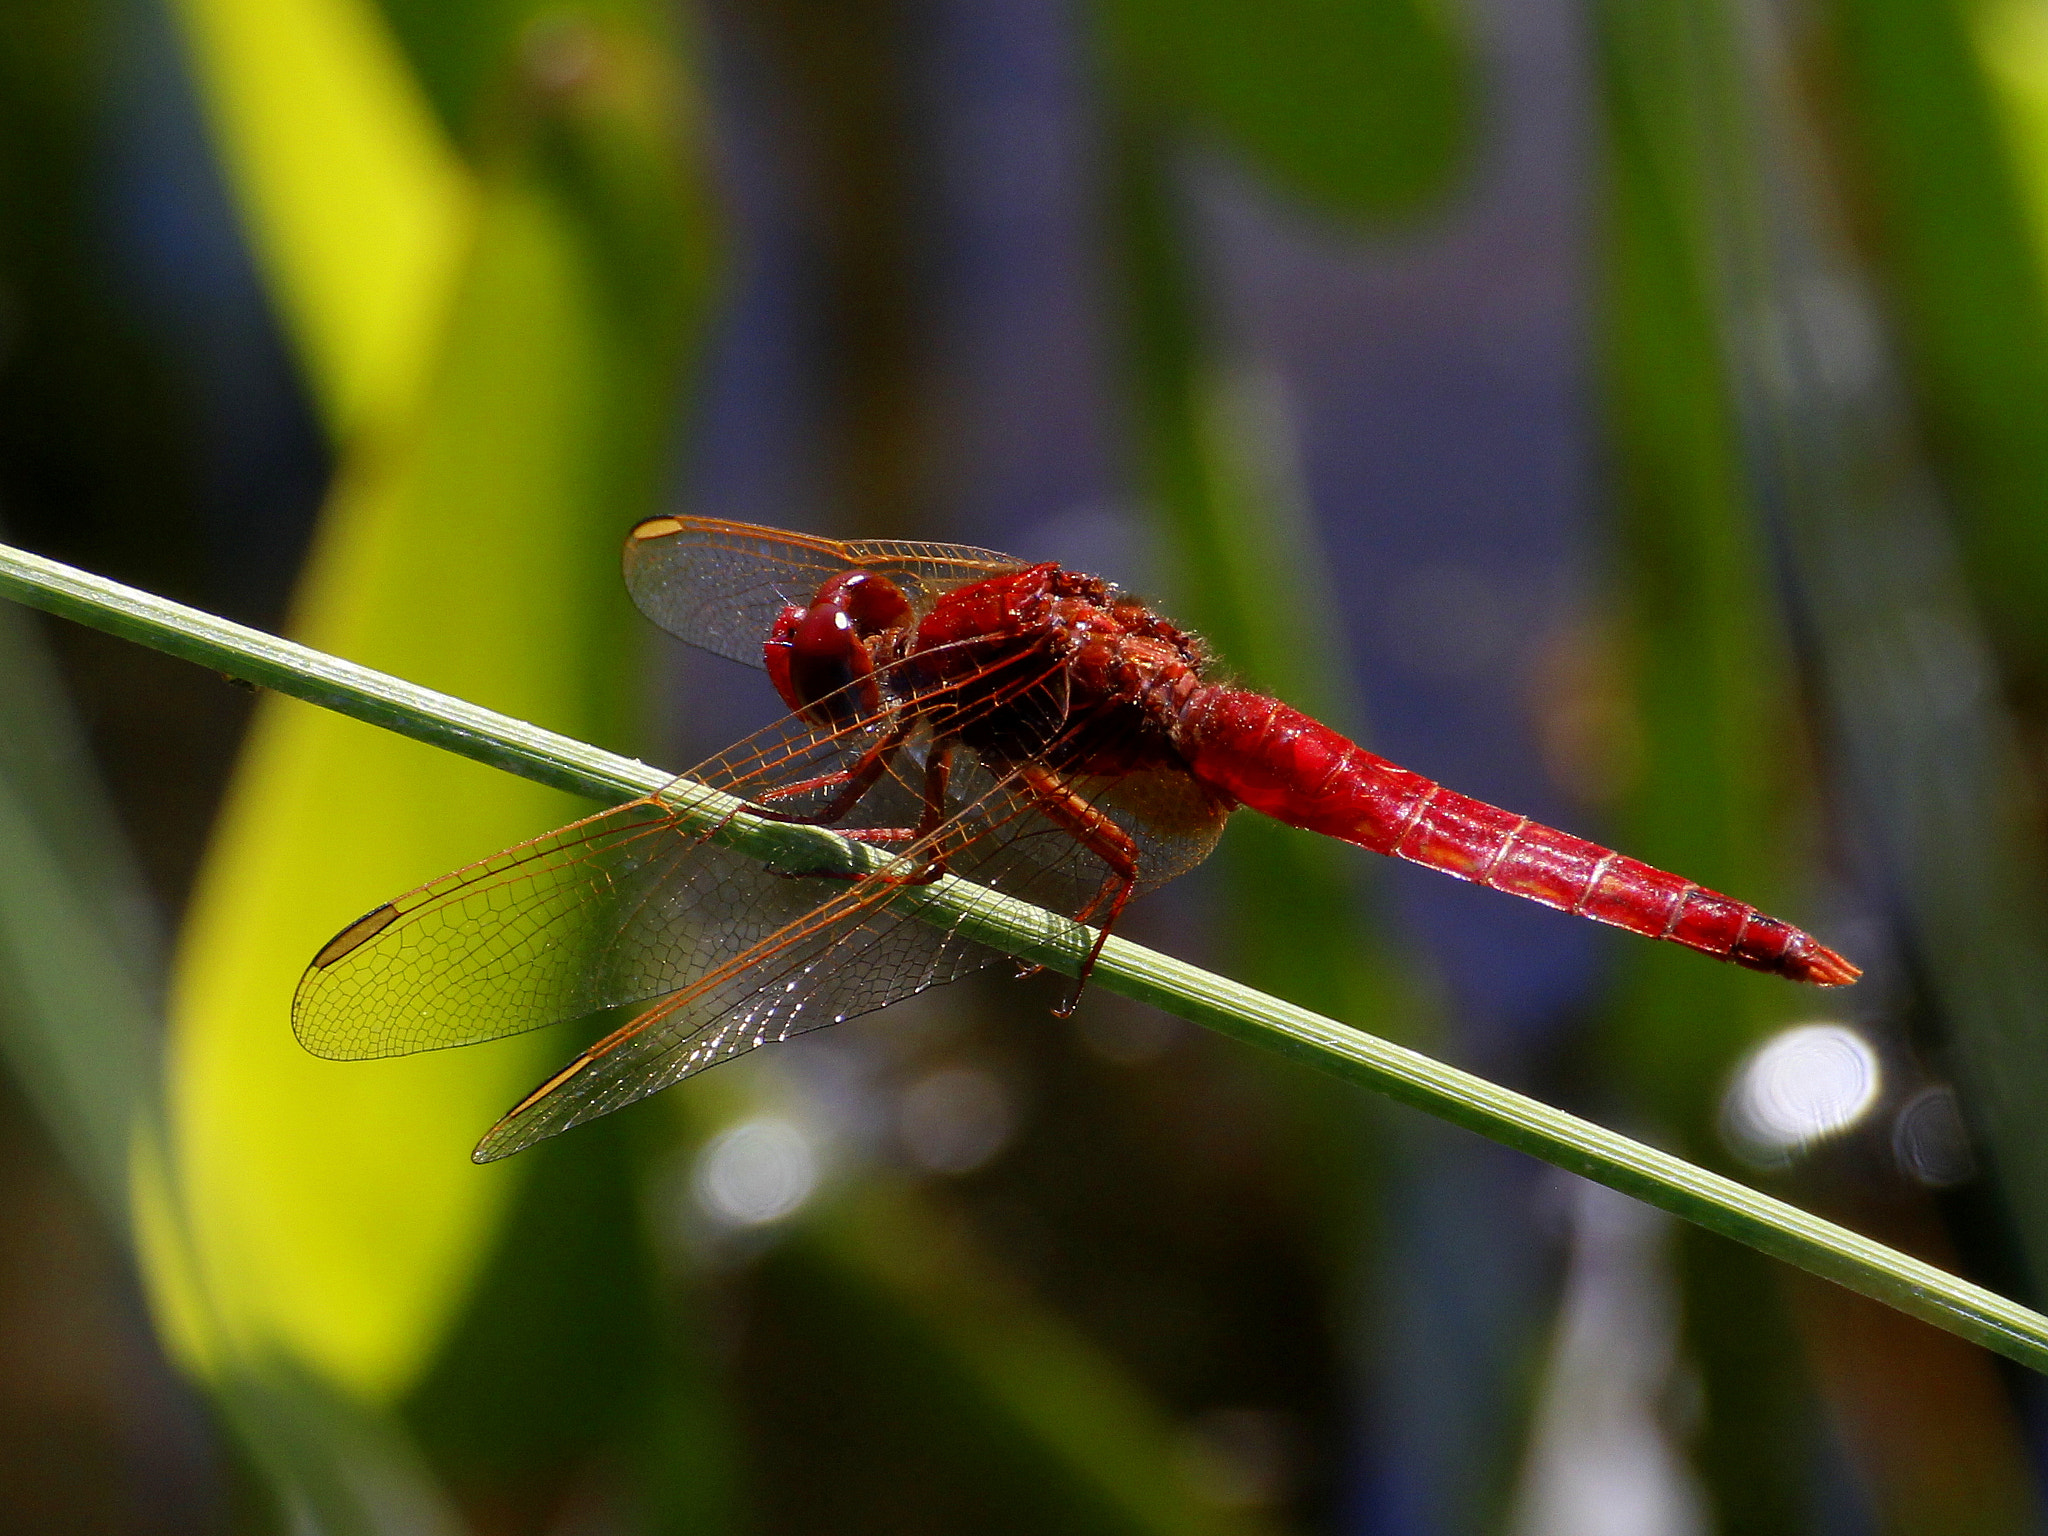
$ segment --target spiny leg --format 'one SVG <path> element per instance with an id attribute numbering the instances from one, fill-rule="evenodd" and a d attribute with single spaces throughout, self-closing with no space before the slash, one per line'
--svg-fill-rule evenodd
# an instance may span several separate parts
<path id="1" fill-rule="evenodd" d="M 912 847 L 930 843 L 929 856 L 915 872 L 906 876 L 891 877 L 906 885 L 932 884 L 947 872 L 945 851 L 941 838 L 949 818 L 946 801 L 954 744 L 951 738 L 941 738 L 934 742 L 927 756 L 922 810 L 918 826 L 911 833 Z"/>
<path id="2" fill-rule="evenodd" d="M 807 872 L 792 877 L 856 880 L 877 879 L 904 885 L 926 885 L 934 882 L 946 873 L 945 851 L 935 841 L 948 819 L 946 797 L 953 746 L 951 740 L 940 740 L 933 745 L 926 759 L 923 805 L 918 825 L 908 828 L 885 828 L 841 829 L 839 835 L 861 842 L 903 842 L 915 846 L 933 840 L 936 851 L 909 875 L 892 875 L 882 872 L 823 871 Z"/>
<path id="3" fill-rule="evenodd" d="M 1019 769 L 1019 780 L 1042 815 L 1071 834 L 1110 869 L 1100 890 L 1076 918 L 1085 925 L 1107 902 L 1108 910 L 1078 974 L 1073 992 L 1054 1012 L 1063 1019 L 1073 1014 L 1106 941 L 1136 888 L 1138 876 L 1138 846 L 1123 828 L 1050 770 L 1031 763 Z"/>
<path id="4" fill-rule="evenodd" d="M 913 837 L 913 846 L 929 844 L 929 852 L 925 862 L 914 874 L 900 878 L 904 884 L 919 885 L 931 884 L 947 872 L 947 856 L 942 839 L 949 817 L 946 801 L 954 743 L 951 737 L 943 737 L 934 742 L 927 755 L 922 813 Z"/>
<path id="5" fill-rule="evenodd" d="M 867 750 L 853 768 L 770 789 L 765 794 L 747 803 L 746 809 L 767 820 L 796 825 L 832 826 L 849 815 L 889 769 L 914 728 L 914 721 L 900 718 L 876 744 Z M 843 786 L 830 802 L 816 812 L 801 814 L 777 809 L 760 802 L 834 784 Z M 860 843 L 894 843 L 912 841 L 920 834 L 917 827 L 836 828 L 840 836 Z M 867 878 L 867 874 L 842 871 L 773 871 L 788 878 L 840 878 L 851 880 Z"/>
<path id="6" fill-rule="evenodd" d="M 844 785 L 828 804 L 814 813 L 802 814 L 782 811 L 757 803 L 752 809 L 765 819 L 801 825 L 833 825 L 851 813 L 892 764 L 911 733 L 913 721 L 900 719 L 851 769 L 772 789 L 763 799 L 783 797 L 838 783 Z"/>

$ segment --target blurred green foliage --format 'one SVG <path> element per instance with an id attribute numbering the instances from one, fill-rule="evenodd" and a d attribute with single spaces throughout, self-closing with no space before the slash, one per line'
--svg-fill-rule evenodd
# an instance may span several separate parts
<path id="1" fill-rule="evenodd" d="M 241 150 L 246 212 L 280 288 L 288 292 L 338 437 L 343 460 L 294 627 L 313 641 L 601 738 L 622 731 L 621 648 L 609 540 L 620 504 L 652 505 L 665 419 L 646 396 L 672 386 L 687 304 L 701 302 L 705 225 L 679 161 L 674 89 L 651 79 L 656 41 L 622 29 L 539 32 L 507 59 L 508 123 L 472 172 L 443 140 L 374 10 L 194 7 L 198 57 L 224 141 Z M 432 1064 L 424 1073 L 335 1075 L 275 1031 L 306 947 L 342 912 L 574 815 L 566 798 L 409 748 L 315 712 L 274 702 L 260 714 L 189 923 L 174 993 L 172 1084 L 179 1195 L 192 1227 L 196 1283 L 211 1296 L 233 1349 L 277 1349 L 376 1401 L 416 1380 L 458 1307 L 516 1179 L 465 1167 L 453 1104 L 484 1120 L 539 1069 L 532 1046 Z M 638 262 L 658 260 L 691 298 L 660 300 L 619 280 Z M 582 205 L 607 199 L 637 237 L 623 259 Z M 293 47 L 337 99 L 327 124 L 297 90 Z M 306 1135 L 309 1104 L 333 1129 Z M 382 332 L 357 324 L 357 310 L 386 319 Z"/>
<path id="2" fill-rule="evenodd" d="M 340 453 L 340 471 L 296 605 L 295 632 L 322 645 L 585 736 L 618 739 L 628 677 L 609 551 L 635 505 L 650 510 L 684 341 L 702 307 L 712 256 L 671 30 L 642 6 L 571 15 L 540 7 L 194 3 L 183 12 L 203 93 L 251 235 L 295 335 Z M 426 1506 L 383 1507 L 364 1490 L 379 1477 L 418 1484 L 423 1452 L 466 1510 L 553 1507 L 589 1460 L 630 1451 L 641 1514 L 663 1528 L 712 1529 L 740 1518 L 702 1334 L 669 1309 L 694 1289 L 653 1260 L 633 1189 L 660 1137 L 608 1128 L 504 1170 L 473 1170 L 450 1138 L 465 1139 L 537 1069 L 534 1043 L 363 1073 L 304 1059 L 277 1027 L 300 960 L 343 915 L 447 865 L 565 818 L 554 797 L 273 701 L 260 714 L 188 926 L 175 997 L 170 1161 L 137 1164 L 161 1313 L 192 1364 L 212 1380 L 282 1502 L 355 1529 L 400 1529 Z M 901 1260 L 934 1250 L 902 1196 L 827 1219 L 801 1286 L 807 1312 L 836 1292 L 891 1314 L 889 1355 L 927 1361 L 889 1400 L 959 1401 L 940 1423 L 988 1420 L 959 1454 L 1016 1483 L 1021 1528 L 1252 1529 L 1189 1496 L 1172 1434 L 1105 1360 L 1018 1294 Z M 1374 193 L 1338 155 L 1351 200 L 1414 196 L 1414 162 L 1397 154 L 1373 169 L 1395 197 Z M 1411 18 L 1395 27 L 1416 53 L 1432 46 Z M 1271 116 L 1244 126 L 1268 150 Z"/>
<path id="3" fill-rule="evenodd" d="M 1902 342 L 1911 352 L 1910 382 L 1931 449 L 1938 458 L 1977 596 L 2030 708 L 2038 714 L 2048 660 L 2048 542 L 2041 537 L 2041 508 L 2048 503 L 2048 426 L 2033 405 L 2048 388 L 2048 315 L 2038 166 L 2048 147 L 2038 103 L 2048 65 L 2048 42 L 2028 7 L 1980 0 L 1841 0 L 1831 5 L 1817 69 L 1842 133 L 1843 168 L 1875 265 L 1885 280 Z"/>
<path id="4" fill-rule="evenodd" d="M 1722 330 L 1724 245 L 1718 157 L 1744 130 L 1733 87 L 1740 66 L 1720 8 L 1676 1 L 1600 8 L 1607 128 L 1602 288 L 1608 411 L 1616 462 L 1617 572 L 1635 751 L 1621 817 L 1621 844 L 1652 862 L 1783 911 L 1798 847 L 1788 841 L 1803 786 L 1785 781 L 1798 758 L 1786 647 L 1774 621 L 1759 505 L 1745 473 L 1738 405 Z M 1810 1393 L 1772 1265 L 1689 1232 L 1679 1237 L 1682 1323 L 1710 1407 L 1694 1447 L 1695 1466 L 1725 1530 L 1799 1530 L 1810 1462 Z M 1615 1068 L 1636 1110 L 1692 1157 L 1725 1165 L 1718 1128 L 1719 1092 L 1741 1053 L 1808 1000 L 1731 966 L 1702 976 L 1659 947 L 1630 950 L 1611 1022 Z"/>
<path id="5" fill-rule="evenodd" d="M 1430 0 L 1376 0 L 1365 5 L 1332 0 L 1284 0 L 1256 7 L 1237 0 L 1199 0 L 1174 6 L 1153 0 L 1104 0 L 1099 12 L 1111 68 L 1106 82 L 1118 103 L 1165 126 L 1187 129 L 1242 156 L 1266 178 L 1321 209 L 1355 218 L 1413 211 L 1439 194 L 1468 153 L 1474 136 L 1468 58 L 1454 15 Z"/>

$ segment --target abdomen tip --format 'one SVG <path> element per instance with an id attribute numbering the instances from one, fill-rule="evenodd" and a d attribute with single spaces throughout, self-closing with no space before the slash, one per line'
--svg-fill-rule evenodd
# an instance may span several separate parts
<path id="1" fill-rule="evenodd" d="M 1795 962 L 1787 970 L 1793 979 L 1824 987 L 1834 987 L 1852 984 L 1860 978 L 1862 970 L 1837 953 L 1809 939 L 1804 953 L 1787 957 Z"/>

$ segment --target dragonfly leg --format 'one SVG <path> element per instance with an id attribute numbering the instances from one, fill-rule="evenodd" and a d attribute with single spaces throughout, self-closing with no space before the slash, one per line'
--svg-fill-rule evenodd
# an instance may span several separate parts
<path id="1" fill-rule="evenodd" d="M 828 804 L 816 813 L 796 814 L 757 804 L 750 808 L 765 819 L 796 824 L 829 826 L 847 817 L 890 767 L 911 732 L 911 721 L 900 721 L 855 764 L 853 768 L 773 790 L 764 798 L 784 797 L 837 783 L 843 786 Z"/>
<path id="2" fill-rule="evenodd" d="M 791 784 L 774 787 L 767 790 L 757 798 L 764 804 L 782 799 L 787 799 L 822 788 L 843 785 L 851 781 L 853 774 L 847 770 L 841 770 Z"/>
<path id="3" fill-rule="evenodd" d="M 905 828 L 864 828 L 840 829 L 840 836 L 864 843 L 908 843 L 913 845 L 933 837 L 947 820 L 946 795 L 951 755 L 951 742 L 938 742 L 927 758 L 922 812 L 917 826 Z M 942 849 L 907 875 L 896 876 L 866 872 L 821 871 L 790 872 L 790 878 L 831 878 L 849 880 L 881 879 L 904 885 L 932 884 L 946 872 L 945 854 Z M 866 780 L 870 787 L 880 771 Z M 795 817 L 776 817 L 795 822 Z"/>
<path id="4" fill-rule="evenodd" d="M 913 844 L 937 839 L 948 818 L 946 799 L 953 745 L 949 738 L 936 742 L 927 757 L 922 811 L 918 827 L 912 831 Z M 930 885 L 947 872 L 945 849 L 934 840 L 934 851 L 917 870 L 908 875 L 895 877 L 883 876 L 905 885 Z"/>
<path id="5" fill-rule="evenodd" d="M 1063 1019 L 1073 1014 L 1106 941 L 1136 888 L 1138 877 L 1138 847 L 1122 827 L 1049 769 L 1029 763 L 1019 770 L 1021 783 L 1041 813 L 1075 837 L 1109 867 L 1104 883 L 1076 920 L 1086 924 L 1107 906 L 1095 939 L 1081 967 L 1073 991 L 1054 1013 Z"/>
<path id="6" fill-rule="evenodd" d="M 946 800 L 953 748 L 952 739 L 938 741 L 928 758 L 920 836 L 935 838 L 935 851 L 915 883 L 928 885 L 947 872 L 947 855 L 943 844 L 936 841 L 949 818 Z"/>

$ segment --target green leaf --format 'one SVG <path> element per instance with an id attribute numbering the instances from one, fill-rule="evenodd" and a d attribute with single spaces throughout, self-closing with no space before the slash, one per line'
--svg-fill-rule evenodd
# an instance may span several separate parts
<path id="1" fill-rule="evenodd" d="M 473 182 L 439 130 L 374 7 L 362 0 L 176 0 L 208 117 L 240 202 L 244 222 L 333 434 L 344 443 L 403 429 L 433 370 L 448 308 L 471 237 L 477 199 Z"/>
<path id="2" fill-rule="evenodd" d="M 2035 406 L 2048 392 L 2048 160 L 2040 102 L 2048 61 L 2034 8 L 1999 0 L 1834 0 L 1824 11 L 1838 130 L 1910 363 L 1907 381 L 1954 502 L 1973 586 L 2012 666 L 2036 692 L 2048 676 L 2048 542 L 2039 537 L 2040 508 L 2048 499 L 2048 418 Z"/>
<path id="3" fill-rule="evenodd" d="M 185 934 L 173 1004 L 171 1119 L 179 1171 L 208 1290 L 232 1327 L 376 1398 L 402 1390 L 433 1351 L 511 1190 L 507 1175 L 461 1168 L 465 1125 L 494 1117 L 537 1069 L 533 1046 L 348 1074 L 305 1054 L 283 1025 L 304 959 L 352 916 L 486 848 L 534 834 L 573 814 L 564 797 L 275 700 L 259 711 Z M 611 726 L 591 708 L 621 653 L 605 647 L 591 612 L 609 574 L 588 555 L 610 510 L 586 506 L 579 522 L 602 379 L 574 245 L 546 200 L 521 192 L 492 201 L 427 428 L 409 460 L 374 467 L 343 485 L 300 600 L 301 632 L 582 731 Z"/>
<path id="4" fill-rule="evenodd" d="M 1322 209 L 1355 218 L 1408 212 L 1439 190 L 1465 157 L 1471 135 L 1468 66 L 1461 40 L 1441 8 L 1425 0 L 1221 0 L 1101 0 L 1100 13 L 1112 92 L 1141 114 L 1179 123 L 1222 141 L 1283 187 Z"/>
<path id="5" fill-rule="evenodd" d="M 195 0 L 187 16 L 244 209 L 341 439 L 343 464 L 295 610 L 300 633 L 589 736 L 621 733 L 630 668 L 612 550 L 617 526 L 652 507 L 680 348 L 702 293 L 704 223 L 678 159 L 677 86 L 662 53 L 628 26 L 576 25 L 570 73 L 548 73 L 549 56 L 515 57 L 495 129 L 478 175 L 459 169 L 370 4 L 298 0 L 274 8 Z M 189 1227 L 191 1280 L 238 1358 L 279 1355 L 369 1401 L 391 1402 L 419 1378 L 469 1292 L 519 1172 L 467 1166 L 461 1139 L 508 1104 L 537 1070 L 534 1044 L 354 1074 L 306 1057 L 283 1026 L 298 971 L 327 935 L 391 893 L 568 817 L 563 796 L 274 699 L 259 711 L 184 936 L 173 1006 L 170 1179 Z M 292 71 L 311 49 L 331 52 L 317 91 L 295 94 Z"/>
<path id="6" fill-rule="evenodd" d="M 1625 610 L 1639 761 L 1622 812 L 1622 845 L 1638 856 L 1775 910 L 1790 883 L 1786 764 L 1795 759 L 1787 651 L 1777 631 L 1723 336 L 1724 243 L 1711 197 L 1725 175 L 1715 157 L 1739 155 L 1742 137 L 1730 127 L 1730 41 L 1717 5 L 1654 0 L 1599 7 L 1607 116 L 1604 324 L 1607 425 L 1618 479 L 1618 595 Z M 1694 1465 L 1730 1529 L 1776 1529 L 1796 1520 L 1807 1499 L 1810 1382 L 1780 1285 L 1754 1255 L 1689 1240 L 1676 1247 L 1686 1342 L 1705 1389 L 1706 1415 L 1691 1448 Z M 1729 966 L 1705 975 L 1655 946 L 1629 946 L 1611 1023 L 1616 1065 L 1631 1097 L 1693 1159 L 1724 1163 L 1716 1123 L 1721 1089 L 1739 1056 L 1767 1027 L 1812 1004 L 1807 995 Z"/>

